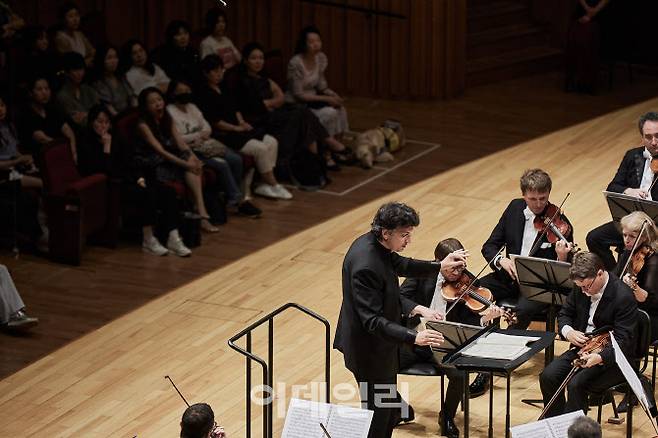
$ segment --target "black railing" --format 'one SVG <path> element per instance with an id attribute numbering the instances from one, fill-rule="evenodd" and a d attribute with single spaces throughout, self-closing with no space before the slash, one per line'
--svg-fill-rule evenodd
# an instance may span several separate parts
<path id="1" fill-rule="evenodd" d="M 252 324 L 229 339 L 228 344 L 232 349 L 246 356 L 246 437 L 251 438 L 251 360 L 256 361 L 261 365 L 263 372 L 262 379 L 264 388 L 274 389 L 273 380 L 274 375 L 273 366 L 274 317 L 292 307 L 323 323 L 325 327 L 325 401 L 330 404 L 330 325 L 328 320 L 307 308 L 295 303 L 287 303 Z M 252 331 L 266 322 L 268 323 L 268 362 L 252 353 Z M 273 410 L 273 404 L 271 399 L 268 403 L 263 403 L 263 438 L 272 438 Z M 246 334 L 246 348 L 240 347 L 235 343 Z"/>

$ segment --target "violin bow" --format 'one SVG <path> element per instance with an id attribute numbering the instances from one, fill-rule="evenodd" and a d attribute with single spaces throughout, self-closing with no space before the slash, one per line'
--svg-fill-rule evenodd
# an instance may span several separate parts
<path id="1" fill-rule="evenodd" d="M 558 207 L 555 213 L 549 220 L 545 225 L 544 229 L 538 238 L 536 239 L 534 244 L 529 251 L 528 256 L 531 256 L 537 249 L 537 245 L 539 245 L 541 241 L 548 231 L 549 228 L 558 214 L 561 214 L 562 207 L 570 195 L 570 192 L 568 192 Z"/>
<path id="2" fill-rule="evenodd" d="M 621 274 L 620 278 L 623 278 L 625 275 L 632 259 L 632 257 L 637 248 L 648 221 L 645 219 L 642 224 L 640 231 L 630 252 L 629 255 L 628 259 L 622 271 L 621 270 Z"/>
<path id="3" fill-rule="evenodd" d="M 472 278 L 470 282 L 457 298 L 450 306 L 446 311 L 444 316 L 445 318 L 448 314 L 455 306 L 458 302 L 466 293 L 471 287 L 478 278 L 491 263 L 498 257 L 506 246 L 507 245 L 503 245 L 493 257 L 492 259 L 487 262 L 477 275 Z"/>
<path id="4" fill-rule="evenodd" d="M 164 378 L 169 380 L 173 386 L 176 391 L 188 407 L 190 407 L 190 405 L 182 394 L 168 374 Z"/>

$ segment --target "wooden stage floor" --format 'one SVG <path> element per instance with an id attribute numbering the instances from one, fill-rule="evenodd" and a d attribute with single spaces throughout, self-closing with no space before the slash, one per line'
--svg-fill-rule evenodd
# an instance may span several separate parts
<path id="1" fill-rule="evenodd" d="M 134 244 L 123 244 L 117 251 L 91 247 L 85 254 L 82 267 L 61 266 L 27 255 L 16 261 L 3 252 L 0 262 L 8 265 L 30 310 L 43 320 L 32 336 L 0 338 L 0 437 L 52 436 L 57 437 L 176 437 L 184 404 L 163 376 L 170 375 L 190 402 L 208 401 L 230 437 L 244 436 L 245 372 L 243 358 L 227 346 L 227 339 L 253 321 L 286 302 L 297 302 L 327 317 L 334 328 L 341 300 L 340 275 L 342 258 L 353 239 L 366 231 L 376 208 L 388 199 L 404 201 L 420 210 L 421 222 L 405 255 L 430 259 L 437 240 L 457 236 L 471 251 L 470 265 L 476 270 L 484 262 L 478 251 L 510 199 L 518 196 L 518 178 L 524 169 L 541 166 L 553 176 L 553 202 L 571 192 L 565 210 L 575 227 L 575 239 L 584 247 L 585 232 L 610 218 L 601 191 L 609 183 L 625 151 L 640 142 L 635 122 L 640 114 L 658 107 L 658 83 L 652 78 L 639 76 L 634 84 L 619 84 L 616 89 L 599 96 L 566 95 L 558 90 L 559 75 L 550 74 L 474 89 L 458 100 L 434 103 L 351 99 L 349 107 L 353 128 L 359 130 L 375 126 L 388 116 L 401 119 L 410 139 L 419 140 L 393 162 L 410 161 L 392 170 L 363 171 L 352 167 L 335 176 L 334 194 L 296 192 L 293 202 L 259 202 L 266 214 L 261 220 L 233 219 L 188 259 L 143 256 Z M 323 382 L 323 329 L 292 311 L 276 321 L 275 380 L 284 385 L 275 402 L 275 437 L 280 434 L 286 405 L 295 385 L 308 385 L 301 393 L 313 394 L 313 382 Z M 438 379 L 401 377 L 400 382 L 408 383 L 408 399 L 416 410 L 417 422 L 397 428 L 394 437 L 437 436 Z M 540 410 L 522 404 L 519 399 L 539 396 L 538 376 L 544 362 L 541 354 L 518 370 L 512 378 L 512 425 L 535 420 Z M 488 396 L 471 400 L 471 436 L 486 436 Z M 502 436 L 504 424 L 504 379 L 495 379 L 495 436 Z M 338 352 L 331 352 L 332 385 L 354 383 Z M 650 425 L 638 409 L 634 416 L 634 436 L 649 436 Z M 605 437 L 625 437 L 625 425 L 604 424 Z M 254 338 L 255 353 L 266 354 L 266 332 L 257 332 Z M 253 432 L 260 437 L 260 410 L 254 405 Z M 379 172 L 383 174 L 353 190 L 349 189 Z M 441 145 L 415 159 L 411 158 L 435 144 Z M 254 367 L 254 380 L 260 376 L 260 368 Z M 347 397 L 346 403 L 356 403 L 356 397 Z"/>

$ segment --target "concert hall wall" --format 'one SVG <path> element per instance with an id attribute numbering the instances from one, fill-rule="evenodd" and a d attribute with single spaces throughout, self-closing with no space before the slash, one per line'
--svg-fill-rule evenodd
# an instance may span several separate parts
<path id="1" fill-rule="evenodd" d="M 227 0 L 228 35 L 239 48 L 248 41 L 257 40 L 270 49 L 280 49 L 286 60 L 292 55 L 297 32 L 305 25 L 314 24 L 322 31 L 324 49 L 329 58 L 328 79 L 332 87 L 347 95 L 394 98 L 436 99 L 457 96 L 464 88 L 465 64 L 466 0 L 332 0 L 334 3 L 395 13 L 407 17 L 403 19 L 373 15 L 297 0 Z M 131 37 L 141 38 L 152 48 L 163 40 L 164 29 L 169 21 L 175 18 L 185 19 L 196 29 L 202 28 L 205 11 L 219 3 L 215 0 L 78 0 L 82 15 L 89 18 L 84 28 L 93 43 L 105 35 L 114 44 L 120 45 Z M 53 24 L 57 19 L 57 8 L 64 1 L 44 0 L 10 0 L 15 11 L 30 23 Z"/>

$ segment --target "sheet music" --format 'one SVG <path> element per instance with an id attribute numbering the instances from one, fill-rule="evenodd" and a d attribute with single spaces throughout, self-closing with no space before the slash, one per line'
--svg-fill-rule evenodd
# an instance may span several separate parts
<path id="1" fill-rule="evenodd" d="M 513 438 L 568 438 L 568 429 L 578 417 L 584 416 L 583 411 L 575 411 L 555 417 L 548 418 L 538 421 L 512 427 L 510 430 Z"/>
<path id="2" fill-rule="evenodd" d="M 645 408 L 645 412 L 649 412 L 649 402 L 639 379 L 635 371 L 627 360 L 616 340 L 612 331 L 610 337 L 611 337 L 613 348 L 615 355 L 615 361 L 638 400 Z"/>
<path id="3" fill-rule="evenodd" d="M 292 398 L 290 401 L 281 438 L 326 438 L 320 426 L 321 421 L 332 438 L 367 438 L 368 433 L 372 419 L 373 412 L 369 410 Z"/>
<path id="4" fill-rule="evenodd" d="M 461 351 L 461 355 L 476 357 L 507 360 L 513 360 L 531 350 L 526 344 L 540 339 L 539 337 L 510 335 L 499 333 L 490 333 L 478 339 L 471 345 Z"/>

